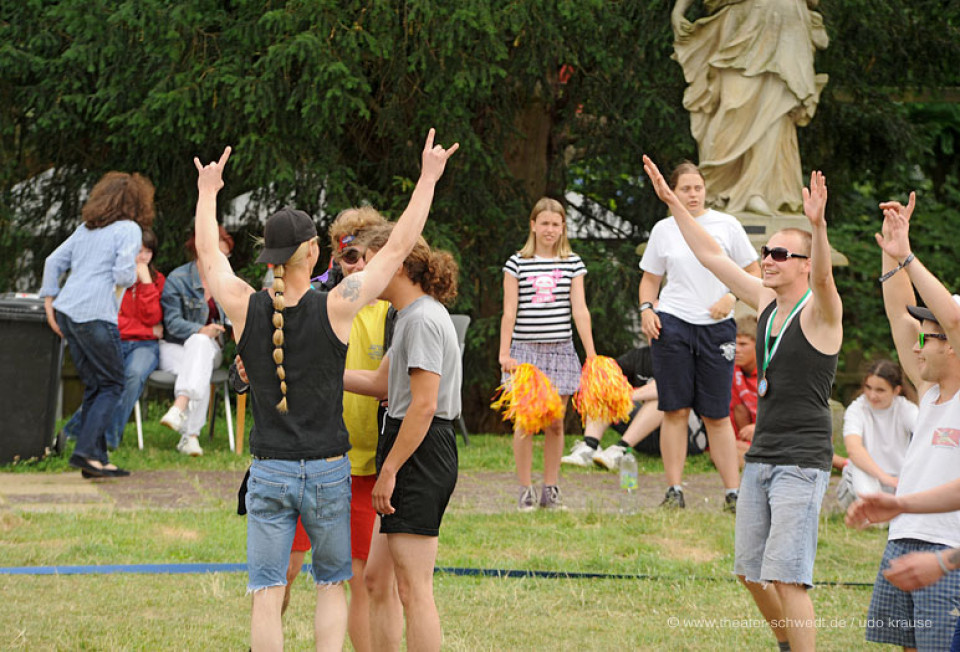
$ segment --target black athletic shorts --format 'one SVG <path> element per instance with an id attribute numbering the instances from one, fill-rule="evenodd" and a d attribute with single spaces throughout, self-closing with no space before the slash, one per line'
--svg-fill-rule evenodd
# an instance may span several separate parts
<path id="1" fill-rule="evenodd" d="M 446 419 L 434 418 L 422 443 L 398 471 L 394 490 L 391 499 L 391 504 L 396 511 L 389 515 L 381 515 L 381 533 L 406 533 L 438 537 L 440 524 L 447 505 L 455 487 L 458 473 L 458 455 L 453 422 Z M 402 421 L 386 416 L 377 446 L 376 463 L 378 473 L 394 444 Z"/>

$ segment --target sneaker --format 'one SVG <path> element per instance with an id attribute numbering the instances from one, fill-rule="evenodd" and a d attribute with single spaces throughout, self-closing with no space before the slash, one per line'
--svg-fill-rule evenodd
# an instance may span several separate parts
<path id="1" fill-rule="evenodd" d="M 544 485 L 540 500 L 540 507 L 543 509 L 548 509 L 565 510 L 566 508 L 563 504 L 560 490 L 558 486 L 554 485 Z"/>
<path id="2" fill-rule="evenodd" d="M 164 415 L 160 420 L 160 424 L 167 427 L 179 433 L 186 420 L 187 416 L 184 412 L 175 406 L 171 406 L 169 410 Z"/>
<path id="3" fill-rule="evenodd" d="M 570 454 L 561 458 L 561 463 L 574 465 L 582 467 L 589 467 L 593 465 L 594 455 L 597 451 L 589 446 L 582 440 L 575 444 Z"/>
<path id="4" fill-rule="evenodd" d="M 522 487 L 518 501 L 517 509 L 521 512 L 528 512 L 536 509 L 538 498 L 535 486 L 529 486 L 527 487 Z"/>
<path id="5" fill-rule="evenodd" d="M 736 510 L 738 498 L 738 493 L 727 493 L 724 500 L 723 511 L 733 514 L 736 514 Z"/>
<path id="6" fill-rule="evenodd" d="M 203 451 L 199 444 L 198 436 L 193 436 L 183 435 L 176 447 L 180 453 L 194 457 L 203 456 Z"/>
<path id="7" fill-rule="evenodd" d="M 615 444 L 609 447 L 605 450 L 598 450 L 592 457 L 594 463 L 611 471 L 617 471 L 619 467 L 619 462 L 625 453 L 625 449 Z"/>
<path id="8" fill-rule="evenodd" d="M 660 507 L 673 508 L 685 508 L 685 504 L 683 492 L 670 487 L 666 492 L 664 500 L 660 503 Z"/>

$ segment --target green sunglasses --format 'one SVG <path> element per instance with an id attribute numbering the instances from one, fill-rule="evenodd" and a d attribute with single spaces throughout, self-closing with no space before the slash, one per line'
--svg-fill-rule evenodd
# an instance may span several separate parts
<path id="1" fill-rule="evenodd" d="M 919 348 L 922 349 L 924 348 L 926 339 L 931 338 L 942 340 L 948 340 L 947 335 L 940 333 L 925 333 L 921 331 L 918 334 L 918 340 Z"/>

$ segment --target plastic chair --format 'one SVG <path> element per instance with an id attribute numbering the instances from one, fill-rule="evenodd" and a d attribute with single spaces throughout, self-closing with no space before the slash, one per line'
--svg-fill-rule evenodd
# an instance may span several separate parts
<path id="1" fill-rule="evenodd" d="M 462 358 L 464 353 L 466 335 L 471 319 L 470 315 L 454 314 L 450 316 L 455 327 Z M 457 416 L 457 418 L 462 437 L 465 445 L 469 445 L 469 435 L 462 412 Z"/>
<path id="2" fill-rule="evenodd" d="M 227 421 L 227 426 L 229 446 L 231 451 L 235 451 L 235 444 L 233 422 L 229 395 L 228 370 L 221 368 L 215 368 L 211 376 L 211 398 L 208 409 L 208 425 L 209 439 L 213 438 L 216 415 L 216 405 L 221 388 L 223 392 L 225 413 Z M 171 390 L 175 388 L 176 375 L 171 372 L 158 370 L 151 373 L 146 382 L 144 390 L 149 387 Z M 139 450 L 143 450 L 142 417 L 139 399 L 134 406 L 135 421 L 137 429 Z"/>

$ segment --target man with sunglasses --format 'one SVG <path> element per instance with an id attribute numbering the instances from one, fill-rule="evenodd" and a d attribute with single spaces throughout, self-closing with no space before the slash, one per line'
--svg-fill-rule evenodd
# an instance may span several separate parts
<path id="1" fill-rule="evenodd" d="M 813 605 L 807 591 L 812 585 L 820 506 L 829 481 L 832 458 L 832 421 L 828 404 L 842 338 L 842 303 L 834 282 L 825 217 L 827 190 L 822 172 L 812 172 L 809 188 L 803 189 L 803 205 L 812 233 L 788 228 L 773 234 L 761 253 L 762 280 L 750 275 L 730 259 L 677 198 L 653 162 L 644 155 L 644 166 L 660 199 L 669 206 L 683 236 L 696 258 L 740 299 L 758 310 L 758 410 L 753 442 L 746 456 L 736 516 L 735 571 L 770 625 L 781 649 L 812 650 L 815 646 L 816 631 Z"/>
<path id="2" fill-rule="evenodd" d="M 960 296 L 952 295 L 912 254 L 909 239 L 909 221 L 915 206 L 915 193 L 911 193 L 907 207 L 893 200 L 880 205 L 884 213 L 883 229 L 877 240 L 883 251 L 883 273 L 881 280 L 885 306 L 901 365 L 918 390 L 920 405 L 916 428 L 907 450 L 896 492 L 897 499 L 960 480 L 960 357 Z M 943 513 L 902 513 L 891 520 L 887 543 L 876 579 L 868 614 L 866 640 L 924 650 L 950 650 L 960 607 L 960 573 L 947 573 L 943 560 L 944 551 L 960 547 L 960 510 Z M 900 589 L 899 570 L 911 560 L 936 558 L 940 555 L 941 563 L 933 569 L 943 571 L 945 578 L 931 586 L 908 591 Z M 916 306 L 915 287 L 927 307 Z M 909 554 L 907 561 L 897 559 Z"/>

